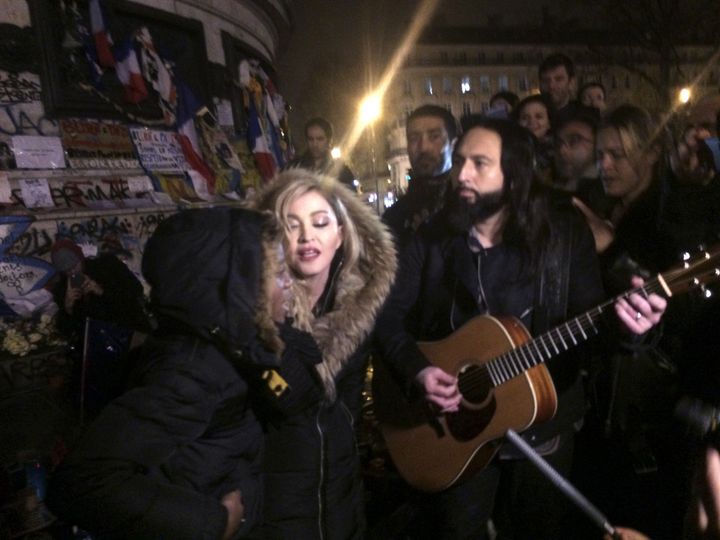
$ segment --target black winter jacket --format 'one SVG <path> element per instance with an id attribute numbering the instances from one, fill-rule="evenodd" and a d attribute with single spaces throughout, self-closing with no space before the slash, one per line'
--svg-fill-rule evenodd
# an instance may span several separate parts
<path id="1" fill-rule="evenodd" d="M 315 384 L 306 386 L 294 385 L 294 392 L 307 404 L 268 427 L 264 464 L 265 486 L 267 501 L 262 538 L 297 540 L 345 540 L 362 538 L 365 530 L 364 500 L 355 435 L 355 424 L 359 417 L 362 391 L 365 380 L 369 337 L 380 309 L 392 285 L 396 268 L 396 258 L 391 235 L 370 208 L 343 186 L 335 185 L 334 190 L 354 224 L 361 244 L 359 259 L 352 267 L 340 265 L 337 259 L 325 293 L 318 303 L 323 308 L 312 313 L 295 313 L 295 325 L 310 330 L 322 353 L 322 363 L 317 366 Z M 260 207 L 272 208 L 272 185 L 270 191 L 260 195 Z M 297 295 L 307 294 L 296 281 Z"/>
<path id="2" fill-rule="evenodd" d="M 476 315 L 511 316 L 520 320 L 532 335 L 536 335 L 563 321 L 592 307 L 603 299 L 603 288 L 592 235 L 584 221 L 575 210 L 564 204 L 555 204 L 552 216 L 553 236 L 571 234 L 566 312 L 542 319 L 535 316 L 537 310 L 536 293 L 542 272 L 527 272 L 527 262 L 518 248 L 505 242 L 488 249 L 471 250 L 469 233 L 456 234 L 447 232 L 446 217 L 441 213 L 419 232 L 401 253 L 398 278 L 384 310 L 378 319 L 376 338 L 382 357 L 410 396 L 416 375 L 430 363 L 416 346 L 416 341 L 435 341 L 444 338 Z M 576 359 L 563 354 L 548 365 L 560 397 L 558 412 L 553 420 L 527 437 L 537 445 L 563 431 L 572 431 L 572 426 L 585 412 Z"/>
<path id="3" fill-rule="evenodd" d="M 259 411 L 278 411 L 297 406 L 297 395 L 276 398 L 263 383 L 263 375 L 273 368 L 291 385 L 305 385 L 320 355 L 309 336 L 286 326 L 281 335 L 287 343 L 282 358 L 258 337 L 259 327 L 254 321 L 263 278 L 276 279 L 268 259 L 274 259 L 275 247 L 264 238 L 265 216 L 245 210 L 216 209 L 184 212 L 163 223 L 147 244 L 142 269 L 152 288 L 152 302 L 160 327 L 143 347 L 131 390 L 112 402 L 95 420 L 79 444 L 51 478 L 47 504 L 58 516 L 103 538 L 186 540 L 221 538 L 227 523 L 227 513 L 220 501 L 225 494 L 240 489 L 245 511 L 240 537 L 253 532 L 262 520 L 263 492 L 260 470 L 263 438 Z M 267 332 L 278 332 L 272 322 Z"/>

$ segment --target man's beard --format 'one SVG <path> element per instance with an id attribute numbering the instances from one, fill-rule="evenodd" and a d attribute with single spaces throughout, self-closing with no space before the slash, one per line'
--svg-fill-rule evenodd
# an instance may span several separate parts
<path id="1" fill-rule="evenodd" d="M 436 175 L 436 170 L 440 168 L 441 162 L 439 158 L 428 153 L 421 153 L 413 164 L 412 171 L 414 176 L 422 178 L 428 178 Z"/>
<path id="2" fill-rule="evenodd" d="M 483 221 L 499 212 L 507 204 L 508 196 L 503 188 L 493 192 L 482 194 L 475 192 L 475 201 L 471 202 L 465 198 L 459 195 L 458 188 L 454 191 L 447 206 L 449 224 L 458 232 L 466 231 L 475 223 Z"/>

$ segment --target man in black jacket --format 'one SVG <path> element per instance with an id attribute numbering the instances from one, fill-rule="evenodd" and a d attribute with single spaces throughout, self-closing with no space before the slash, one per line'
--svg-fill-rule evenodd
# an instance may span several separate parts
<path id="1" fill-rule="evenodd" d="M 350 168 L 341 161 L 333 158 L 331 152 L 333 141 L 333 126 L 329 121 L 321 117 L 316 117 L 306 121 L 305 128 L 306 150 L 301 156 L 288 164 L 287 168 L 300 167 L 333 177 L 353 191 L 357 191 L 355 183 L 356 177 Z"/>
<path id="2" fill-rule="evenodd" d="M 532 139 L 525 130 L 505 120 L 473 118 L 456 147 L 452 177 L 454 192 L 443 211 L 409 243 L 401 254 L 397 283 L 377 324 L 377 336 L 383 359 L 410 398 L 419 390 L 437 414 L 456 412 L 463 404 L 456 376 L 430 364 L 417 345 L 415 340 L 436 340 L 446 337 L 477 314 L 515 316 L 536 335 L 602 301 L 603 292 L 591 232 L 567 200 L 556 200 L 534 179 Z M 505 447 L 484 471 L 430 498 L 425 515 L 431 522 L 422 532 L 434 538 L 486 538 L 488 520 L 492 515 L 496 525 L 511 538 L 560 538 L 567 503 L 530 464 Z M 584 403 L 577 361 L 561 358 L 548 364 L 560 399 L 554 420 L 523 433 L 527 441 L 565 474 L 571 464 L 574 424 L 583 417 Z M 658 322 L 665 307 L 665 299 L 653 294 L 646 297 L 634 293 L 614 304 L 615 315 L 629 332 L 642 335 Z"/>
<path id="3" fill-rule="evenodd" d="M 457 135 L 456 120 L 448 110 L 436 105 L 423 105 L 412 112 L 408 117 L 406 125 L 407 149 L 411 167 L 411 177 L 407 192 L 391 207 L 382 216 L 383 221 L 393 232 L 399 246 L 404 245 L 421 225 L 426 222 L 442 208 L 449 181 L 449 173 L 452 161 L 452 151 Z"/>

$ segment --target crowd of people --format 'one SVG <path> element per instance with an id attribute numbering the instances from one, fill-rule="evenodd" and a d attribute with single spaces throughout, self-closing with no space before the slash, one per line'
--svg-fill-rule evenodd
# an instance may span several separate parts
<path id="1" fill-rule="evenodd" d="M 606 511 L 621 538 L 719 538 L 717 445 L 686 438 L 672 418 L 676 401 L 689 394 L 711 407 L 720 405 L 720 371 L 716 357 L 718 302 L 691 294 L 676 298 L 649 283 L 699 244 L 709 246 L 720 238 L 720 192 L 717 172 L 703 149 L 707 138 L 716 134 L 720 99 L 709 124 L 694 118 L 674 141 L 672 130 L 640 106 L 627 104 L 610 109 L 601 83 L 586 83 L 575 96 L 576 76 L 571 59 L 558 53 L 545 59 L 539 69 L 541 94 L 520 99 L 509 91 L 496 94 L 487 113 L 457 120 L 445 108 L 424 104 L 406 118 L 407 148 L 412 170 L 407 192 L 380 217 L 355 194 L 351 171 L 328 155 L 333 126 L 320 117 L 306 123 L 307 152 L 242 207 L 184 211 L 164 221 L 144 248 L 143 273 L 150 286 L 151 334 L 138 351 L 126 391 L 104 408 L 51 477 L 47 502 L 53 513 L 99 538 L 282 538 L 333 539 L 376 538 L 521 539 L 602 538 L 602 534 L 500 432 L 482 442 L 487 464 L 464 467 L 437 489 L 419 490 L 401 480 L 405 516 L 395 528 L 368 521 L 357 432 L 369 360 L 394 383 L 375 387 L 375 402 L 394 400 L 414 413 L 397 423 L 377 409 L 382 433 L 421 426 L 435 439 L 463 439 L 467 415 L 488 407 L 490 417 L 472 422 L 504 422 L 522 399 L 501 386 L 509 369 L 484 371 L 493 383 L 475 402 L 464 371 L 434 361 L 422 343 L 451 339 L 481 315 L 515 340 L 515 332 L 551 336 L 534 347 L 548 370 L 513 367 L 511 380 L 527 377 L 533 406 L 530 420 L 509 424 L 540 455 Z M 83 308 L 83 298 L 111 297 L 113 288 L 67 243 L 56 248 L 53 260 L 65 276 L 55 295 L 69 316 Z M 473 334 L 472 352 L 498 348 Z M 401 450 L 407 454 L 423 452 L 419 439 Z M 580 345 L 566 321 L 573 318 L 583 337 Z"/>

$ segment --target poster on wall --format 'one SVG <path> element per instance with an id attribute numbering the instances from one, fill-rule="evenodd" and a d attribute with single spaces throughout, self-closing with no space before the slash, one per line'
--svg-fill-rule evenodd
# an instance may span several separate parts
<path id="1" fill-rule="evenodd" d="M 173 132 L 141 128 L 130 128 L 130 135 L 136 151 L 142 165 L 147 170 L 163 172 L 181 172 L 189 169 L 181 147 L 177 139 L 177 134 Z"/>
<path id="2" fill-rule="evenodd" d="M 86 119 L 61 119 L 60 124 L 62 142 L 67 154 L 71 167 L 76 168 L 138 168 L 140 165 L 134 154 L 134 149 L 130 136 L 129 128 L 124 124 Z"/>
<path id="3" fill-rule="evenodd" d="M 55 206 L 51 194 L 47 179 L 21 179 L 19 182 L 23 201 L 26 208 L 51 208 Z"/>
<path id="4" fill-rule="evenodd" d="M 27 136 L 14 136 L 10 138 L 17 168 L 34 169 L 56 169 L 65 167 L 64 151 L 59 137 Z"/>

